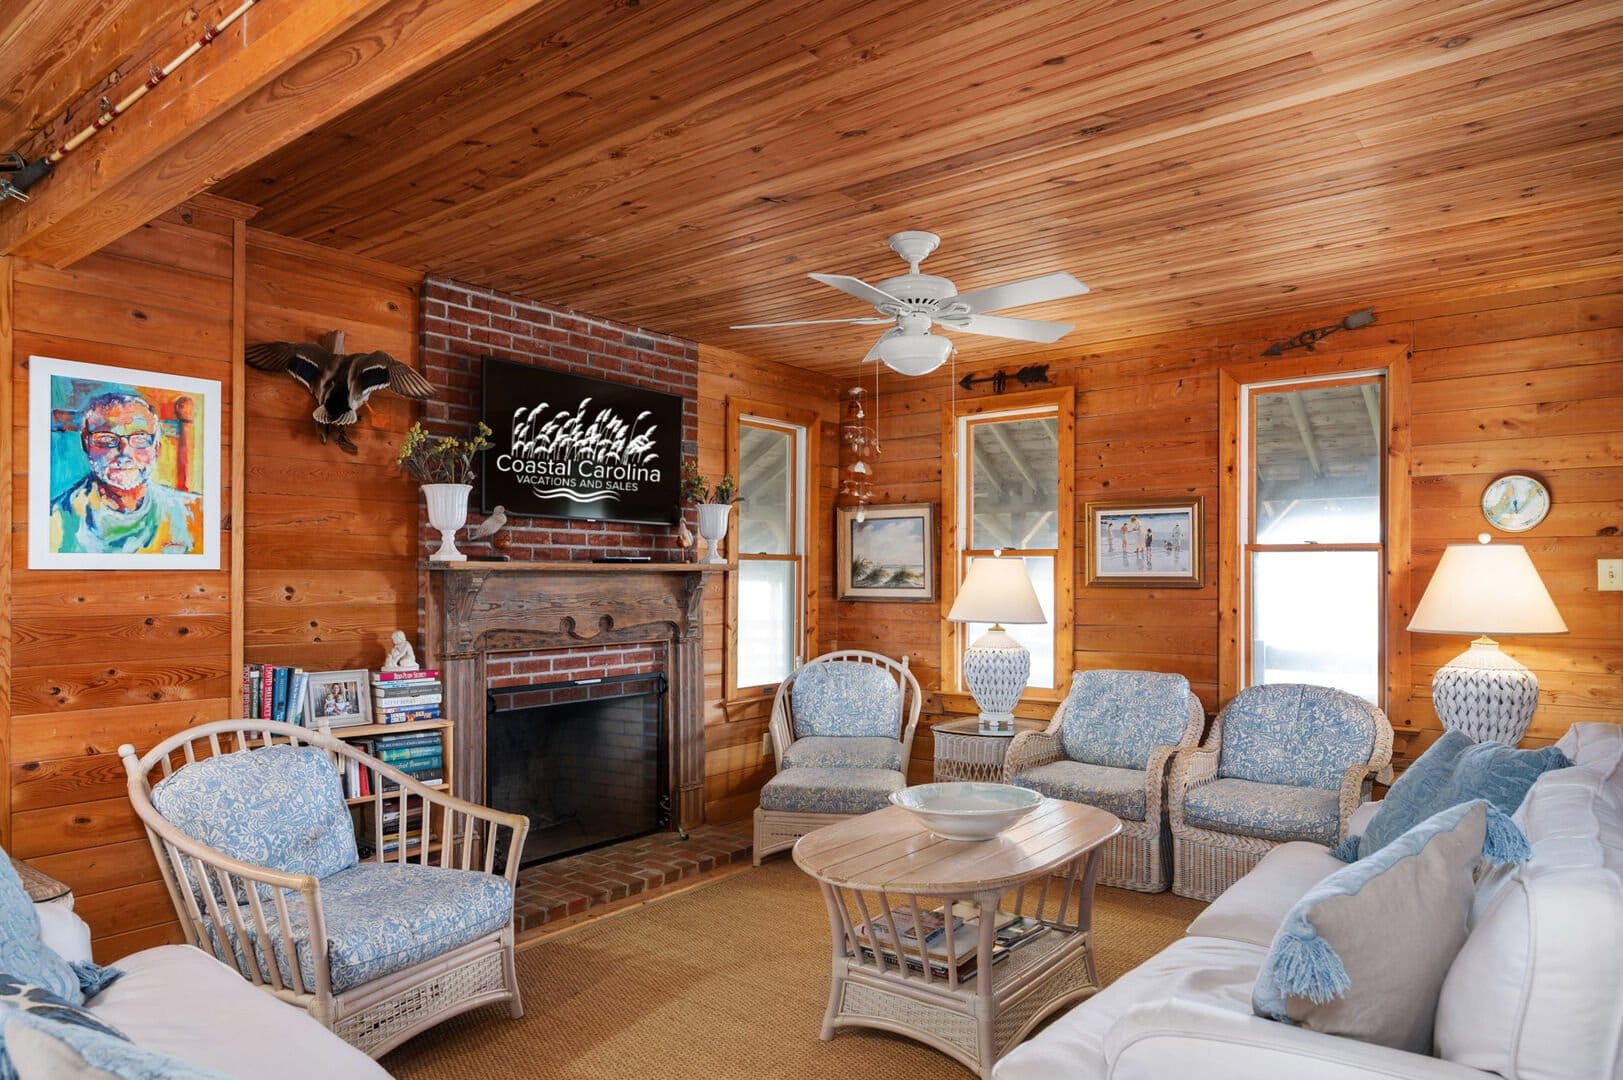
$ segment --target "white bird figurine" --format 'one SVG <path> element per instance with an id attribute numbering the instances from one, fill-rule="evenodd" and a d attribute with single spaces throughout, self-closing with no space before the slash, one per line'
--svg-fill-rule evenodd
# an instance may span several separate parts
<path id="1" fill-rule="evenodd" d="M 488 539 L 505 527 L 507 520 L 505 508 L 498 504 L 489 516 L 476 526 L 469 526 L 469 541 L 476 541 Z"/>
<path id="2" fill-rule="evenodd" d="M 679 518 L 677 529 L 677 538 L 680 545 L 685 549 L 691 548 L 695 541 L 694 535 L 687 525 L 685 519 Z"/>

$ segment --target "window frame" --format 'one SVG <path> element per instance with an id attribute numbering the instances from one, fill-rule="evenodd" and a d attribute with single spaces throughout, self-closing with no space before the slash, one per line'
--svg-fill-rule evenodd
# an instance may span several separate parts
<path id="1" fill-rule="evenodd" d="M 1252 620 L 1250 567 L 1254 551 L 1379 550 L 1385 586 L 1380 595 L 1379 683 L 1382 699 L 1374 704 L 1386 711 L 1394 727 L 1407 719 L 1410 659 L 1406 627 L 1410 612 L 1408 583 L 1411 527 L 1410 440 L 1409 418 L 1410 354 L 1405 346 L 1388 347 L 1227 365 L 1220 369 L 1219 572 L 1219 698 L 1224 703 L 1252 683 L 1250 631 Z M 1254 429 L 1254 390 L 1300 385 L 1334 386 L 1371 375 L 1382 375 L 1385 448 L 1381 474 L 1384 543 L 1255 545 L 1249 440 Z"/>
<path id="2" fill-rule="evenodd" d="M 775 695 L 780 682 L 739 687 L 738 614 L 742 564 L 750 561 L 789 562 L 795 566 L 796 591 L 794 645 L 790 671 L 797 662 L 811 656 L 815 632 L 817 533 L 811 526 L 823 506 L 811 482 L 818 473 L 817 449 L 819 413 L 747 398 L 728 397 L 726 408 L 726 471 L 740 479 L 740 501 L 746 499 L 740 458 L 743 426 L 751 426 L 789 433 L 793 438 L 793 527 L 796 551 L 788 555 L 751 554 L 742 550 L 742 510 L 732 526 L 733 572 L 728 575 L 725 617 L 725 694 L 728 702 L 754 700 Z"/>
<path id="3" fill-rule="evenodd" d="M 952 467 L 942 469 L 943 533 L 940 613 L 943 621 L 941 657 L 941 699 L 948 712 L 974 713 L 978 710 L 962 681 L 961 657 L 968 644 L 966 625 L 944 621 L 961 585 L 969 558 L 992 550 L 968 549 L 970 523 L 965 513 L 972 510 L 969 484 L 968 434 L 973 424 L 1051 415 L 1056 417 L 1057 516 L 1058 528 L 1054 557 L 1054 688 L 1028 688 L 1021 694 L 1021 704 L 1059 702 L 1066 692 L 1074 663 L 1075 521 L 1074 387 L 1065 386 L 1052 389 L 1012 393 L 990 398 L 961 399 L 943 406 L 943 444 Z M 1050 549 L 1004 550 L 1006 555 L 1039 553 L 1046 555 Z M 1048 710 L 1039 706 L 1028 715 L 1046 717 Z"/>

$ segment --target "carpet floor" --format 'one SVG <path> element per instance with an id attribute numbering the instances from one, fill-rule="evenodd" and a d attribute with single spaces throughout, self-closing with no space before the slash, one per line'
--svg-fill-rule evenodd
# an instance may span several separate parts
<path id="1" fill-rule="evenodd" d="M 513 1022 L 502 1005 L 469 1012 L 422 1034 L 383 1058 L 382 1065 L 401 1080 L 493 1080 L 510 1077 L 540 1080 L 748 1080 L 899 1075 L 914 1080 L 961 1080 L 970 1074 L 947 1056 L 908 1039 L 868 1029 L 843 1029 L 827 1044 L 818 1037 L 829 988 L 829 931 L 825 906 L 815 883 L 784 857 L 682 893 L 551 936 L 518 954 L 518 968 L 527 1014 Z M 1096 894 L 1094 925 L 1099 973 L 1106 984 L 1176 939 L 1205 905 L 1167 893 L 1152 896 L 1101 887 Z"/>

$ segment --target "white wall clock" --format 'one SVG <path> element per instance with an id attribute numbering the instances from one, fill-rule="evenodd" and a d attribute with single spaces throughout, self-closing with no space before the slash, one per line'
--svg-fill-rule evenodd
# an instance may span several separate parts
<path id="1" fill-rule="evenodd" d="M 1547 487 L 1530 475 L 1510 474 L 1493 480 L 1484 491 L 1481 502 L 1482 511 L 1487 521 L 1495 528 L 1509 532 L 1522 532 L 1534 528 L 1546 517 L 1552 504 Z"/>

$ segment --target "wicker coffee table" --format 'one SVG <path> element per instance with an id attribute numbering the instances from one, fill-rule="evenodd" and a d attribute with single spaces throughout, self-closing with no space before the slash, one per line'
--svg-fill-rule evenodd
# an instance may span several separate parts
<path id="1" fill-rule="evenodd" d="M 1092 947 L 1091 910 L 1099 847 L 1122 829 L 1119 821 L 1104 810 L 1047 798 L 1032 814 L 993 840 L 972 842 L 937 840 L 904 809 L 891 807 L 819 829 L 796 842 L 795 863 L 821 883 L 833 935 L 833 981 L 821 1035 L 826 1042 L 842 1026 L 869 1026 L 903 1034 L 944 1051 L 985 1079 L 996 1061 L 1047 1015 L 1098 990 Z M 1000 930 L 998 912 L 1023 912 L 1042 925 L 1023 924 L 1030 936 L 1005 950 L 999 938 L 1019 927 Z M 965 923 L 953 936 L 938 932 L 939 944 L 922 933 L 949 911 Z"/>

